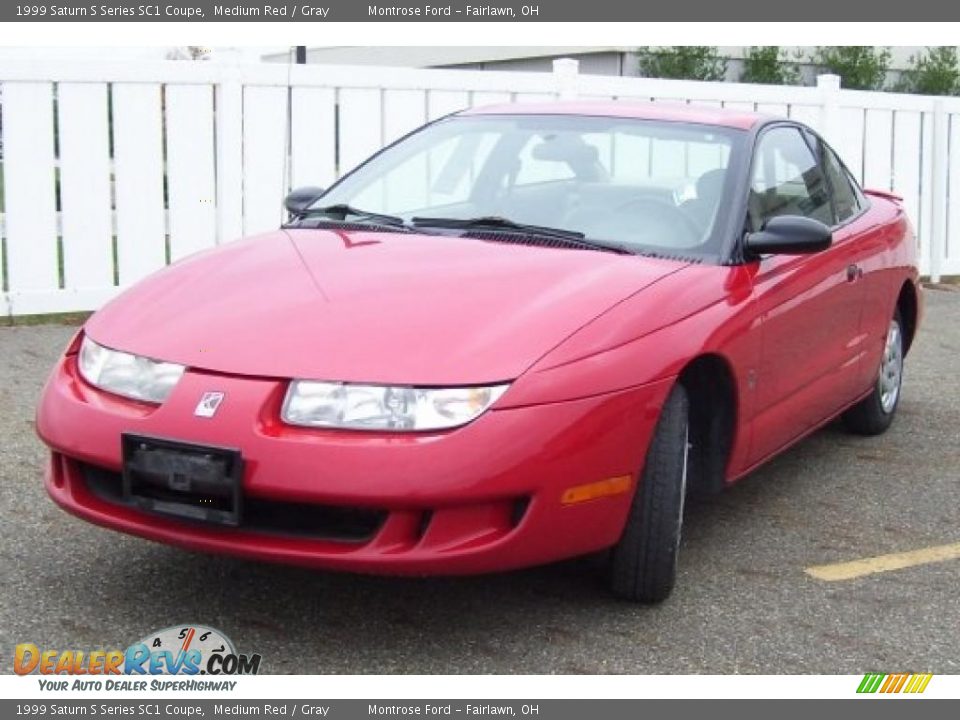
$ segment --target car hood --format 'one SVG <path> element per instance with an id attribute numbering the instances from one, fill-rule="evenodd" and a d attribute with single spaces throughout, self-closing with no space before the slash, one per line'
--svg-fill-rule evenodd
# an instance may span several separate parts
<path id="1" fill-rule="evenodd" d="M 326 230 L 288 230 L 239 241 L 185 259 L 133 286 L 93 316 L 85 329 L 94 341 L 115 349 L 213 371 L 255 376 L 298 377 L 358 382 L 447 385 L 513 380 L 543 355 L 614 304 L 684 267 L 684 263 L 592 251 L 538 247 L 434 235 Z"/>

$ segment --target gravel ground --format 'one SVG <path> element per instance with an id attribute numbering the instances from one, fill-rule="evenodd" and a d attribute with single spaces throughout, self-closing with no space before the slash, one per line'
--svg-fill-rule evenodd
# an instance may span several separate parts
<path id="1" fill-rule="evenodd" d="M 55 649 L 124 646 L 154 629 L 191 621 L 220 628 L 244 651 L 263 653 L 263 673 L 765 673 L 960 672 L 960 561 L 955 560 L 834 583 L 817 581 L 802 572 L 808 566 L 960 541 L 960 392 L 954 376 L 960 351 L 960 292 L 928 290 L 926 322 L 908 361 L 900 415 L 883 438 L 856 438 L 831 425 L 715 499 L 692 506 L 686 525 L 678 588 L 668 601 L 657 607 L 635 606 L 609 599 L 599 581 L 596 560 L 584 559 L 531 570 L 471 579 L 388 579 L 324 573 L 189 553 L 97 528 L 64 514 L 47 499 L 40 484 L 44 450 L 32 431 L 35 402 L 46 374 L 74 329 L 54 326 L 0 328 L 0 508 L 0 574 L 4 580 L 0 610 L 0 672 L 11 672 L 13 645 L 29 641 Z"/>

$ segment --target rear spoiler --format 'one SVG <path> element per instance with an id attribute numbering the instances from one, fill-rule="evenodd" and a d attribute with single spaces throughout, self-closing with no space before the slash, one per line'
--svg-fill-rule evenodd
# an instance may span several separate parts
<path id="1" fill-rule="evenodd" d="M 890 191 L 871 189 L 865 189 L 862 191 L 866 194 L 895 202 L 899 204 L 903 202 L 903 197 Z"/>

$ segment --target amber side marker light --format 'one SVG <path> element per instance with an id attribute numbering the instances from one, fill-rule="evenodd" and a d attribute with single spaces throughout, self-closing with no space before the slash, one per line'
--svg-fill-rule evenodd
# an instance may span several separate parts
<path id="1" fill-rule="evenodd" d="M 561 498 L 561 504 L 570 505 L 584 502 L 603 497 L 607 497 L 626 493 L 630 490 L 632 483 L 632 476 L 624 475 L 595 482 L 576 486 L 566 489 Z"/>

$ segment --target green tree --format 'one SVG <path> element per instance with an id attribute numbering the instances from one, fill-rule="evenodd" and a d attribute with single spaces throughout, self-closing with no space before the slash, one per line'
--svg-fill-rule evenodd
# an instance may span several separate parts
<path id="1" fill-rule="evenodd" d="M 910 57 L 910 67 L 903 72 L 895 89 L 902 92 L 930 95 L 960 95 L 960 64 L 956 47 L 942 46 L 927 48 L 922 54 Z"/>
<path id="2" fill-rule="evenodd" d="M 743 61 L 743 67 L 739 80 L 746 83 L 785 85 L 796 85 L 801 83 L 801 75 L 796 61 L 790 61 L 787 52 L 778 46 L 752 46 L 746 51 Z"/>
<path id="3" fill-rule="evenodd" d="M 647 77 L 675 79 L 687 79 L 709 81 L 722 81 L 726 76 L 727 60 L 718 54 L 717 48 L 709 46 L 673 46 L 655 49 L 647 47 L 639 49 L 639 67 L 642 74 Z"/>
<path id="4" fill-rule="evenodd" d="M 888 48 L 869 46 L 820 46 L 813 59 L 823 70 L 841 76 L 841 87 L 864 90 L 882 90 L 885 83 L 891 55 Z"/>

